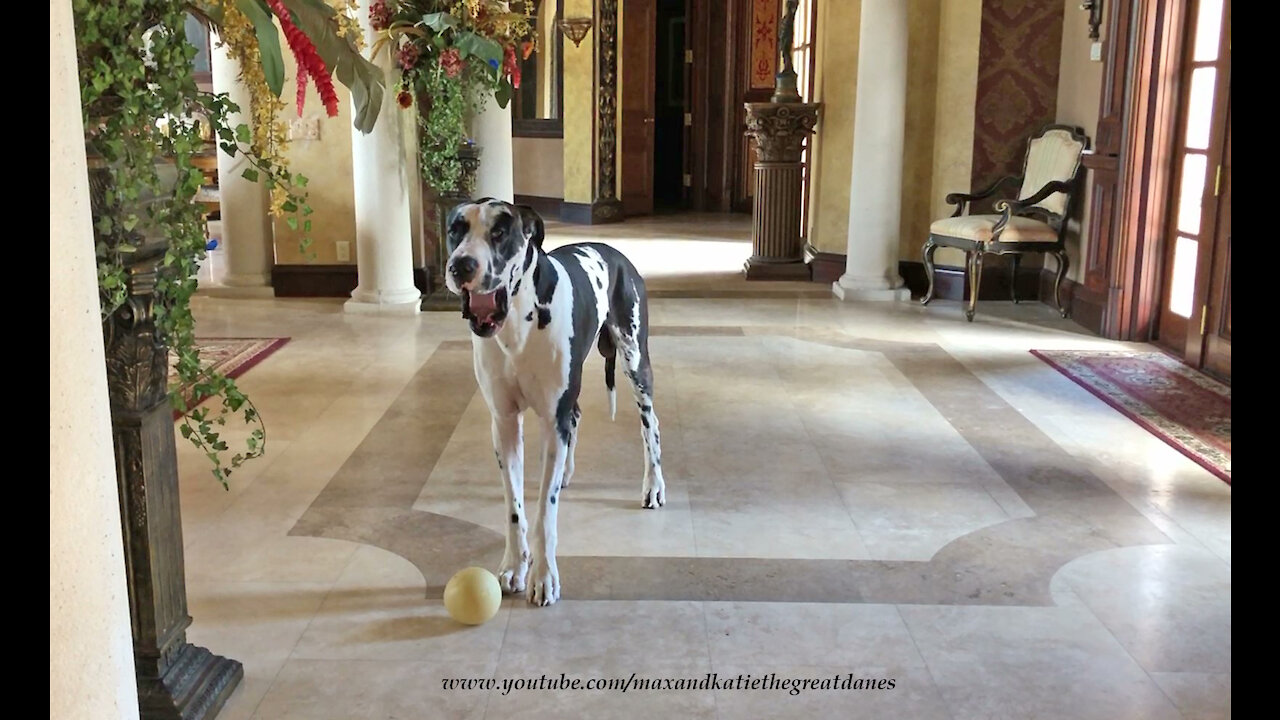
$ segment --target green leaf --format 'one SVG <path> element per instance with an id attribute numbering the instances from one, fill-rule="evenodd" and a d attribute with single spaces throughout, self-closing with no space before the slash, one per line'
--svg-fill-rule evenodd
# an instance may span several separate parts
<path id="1" fill-rule="evenodd" d="M 253 24 L 257 38 L 264 74 L 269 88 L 278 98 L 283 90 L 284 66 L 279 40 L 279 34 L 272 15 L 266 7 L 258 0 L 236 0 L 237 8 L 247 16 Z"/>
<path id="2" fill-rule="evenodd" d="M 251 133 L 248 125 L 241 123 L 235 129 L 235 138 L 238 142 L 247 144 L 251 142 Z"/>
<path id="3" fill-rule="evenodd" d="M 483 61 L 487 66 L 490 61 L 496 61 L 500 64 L 503 59 L 503 49 L 497 42 L 468 31 L 461 33 L 455 43 L 461 53 L 465 56 L 474 56 Z"/>
<path id="4" fill-rule="evenodd" d="M 460 22 L 458 18 L 451 14 L 446 12 L 438 12 L 424 15 L 420 23 L 430 28 L 436 32 L 441 33 L 450 28 L 455 28 L 459 26 Z"/>
<path id="5" fill-rule="evenodd" d="M 299 187 L 306 187 L 310 179 L 300 173 L 297 173 L 294 178 L 294 184 Z"/>
<path id="6" fill-rule="evenodd" d="M 505 79 L 499 83 L 494 95 L 497 103 L 499 107 L 505 109 L 512 98 L 514 91 L 512 85 Z"/>
<path id="7" fill-rule="evenodd" d="M 247 168 L 243 171 L 242 176 L 243 178 L 252 182 L 257 182 L 259 178 L 259 175 L 257 170 L 253 168 Z"/>
<path id="8" fill-rule="evenodd" d="M 296 216 L 291 215 L 285 218 L 287 224 L 291 230 L 298 230 L 298 220 Z"/>

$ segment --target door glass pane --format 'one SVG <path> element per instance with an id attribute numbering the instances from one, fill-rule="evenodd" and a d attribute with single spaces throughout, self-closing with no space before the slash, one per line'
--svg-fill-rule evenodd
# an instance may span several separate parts
<path id="1" fill-rule="evenodd" d="M 1169 308 L 1173 313 L 1188 319 L 1192 313 L 1194 298 L 1195 273 L 1197 261 L 1198 241 L 1179 235 L 1176 242 Z"/>
<path id="2" fill-rule="evenodd" d="M 1201 208 L 1206 177 L 1207 156 L 1189 153 L 1184 156 L 1181 185 L 1178 200 L 1178 222 L 1177 227 L 1180 232 L 1196 235 L 1200 234 Z"/>
<path id="3" fill-rule="evenodd" d="M 1214 97 L 1213 93 L 1216 80 L 1216 68 L 1206 67 L 1192 70 L 1190 91 L 1187 109 L 1187 121 L 1185 143 L 1188 148 L 1207 150 L 1210 142 L 1210 132 L 1213 113 Z"/>
<path id="4" fill-rule="evenodd" d="M 1217 59 L 1219 50 L 1222 16 L 1222 0 L 1201 0 L 1196 23 L 1194 61 L 1211 61 Z"/>

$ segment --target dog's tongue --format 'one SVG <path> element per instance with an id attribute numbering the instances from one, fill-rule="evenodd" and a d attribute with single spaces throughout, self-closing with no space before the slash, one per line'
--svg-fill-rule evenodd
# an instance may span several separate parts
<path id="1" fill-rule="evenodd" d="M 468 300 L 469 309 L 472 315 L 479 321 L 484 322 L 488 322 L 492 320 L 492 316 L 497 312 L 497 290 L 486 294 L 481 294 L 473 292 L 469 293 Z"/>

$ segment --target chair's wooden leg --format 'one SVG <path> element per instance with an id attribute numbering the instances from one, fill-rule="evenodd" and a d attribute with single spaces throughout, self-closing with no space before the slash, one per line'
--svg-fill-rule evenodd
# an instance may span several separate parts
<path id="1" fill-rule="evenodd" d="M 965 311 L 967 320 L 972 322 L 976 311 L 976 306 L 980 291 L 980 284 L 983 259 L 983 251 L 979 249 L 971 252 L 971 257 L 968 261 L 970 272 L 970 293 L 967 310 Z"/>
<path id="2" fill-rule="evenodd" d="M 928 282 L 928 287 L 926 292 L 921 301 L 921 305 L 927 305 L 933 298 L 935 287 L 935 268 L 933 258 L 937 248 L 937 245 L 931 237 L 925 244 L 923 248 L 923 262 Z"/>
<path id="3" fill-rule="evenodd" d="M 1021 255 L 1016 253 L 1011 255 L 1012 261 L 1011 290 L 1011 297 L 1014 304 L 1018 304 L 1020 302 L 1017 289 L 1018 273 Z"/>
<path id="4" fill-rule="evenodd" d="M 1069 267 L 1069 258 L 1067 253 L 1064 249 L 1053 252 L 1058 262 L 1058 268 L 1055 281 L 1054 292 L 1054 297 L 1055 303 L 1060 313 L 1061 317 L 1066 318 L 1068 315 L 1068 308 L 1064 307 L 1061 300 L 1061 289 L 1062 283 L 1067 274 Z"/>

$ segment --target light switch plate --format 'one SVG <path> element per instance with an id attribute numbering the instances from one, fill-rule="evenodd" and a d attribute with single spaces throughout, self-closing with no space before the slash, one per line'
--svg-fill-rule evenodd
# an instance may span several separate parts
<path id="1" fill-rule="evenodd" d="M 350 241 L 338 241 L 335 243 L 336 257 L 337 261 L 342 262 L 350 262 Z"/>
<path id="2" fill-rule="evenodd" d="M 1090 61 L 1102 61 L 1102 44 L 1099 40 L 1091 44 L 1090 51 Z"/>

